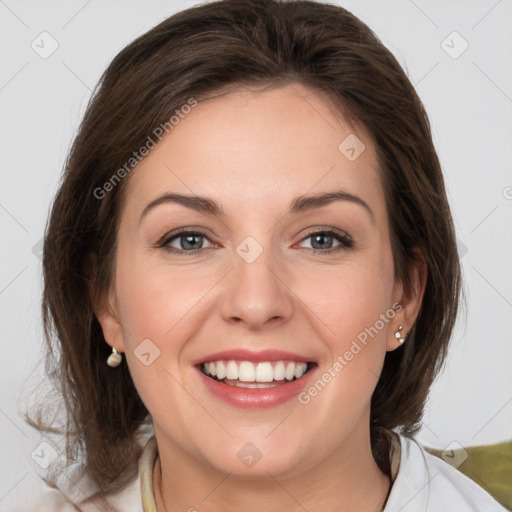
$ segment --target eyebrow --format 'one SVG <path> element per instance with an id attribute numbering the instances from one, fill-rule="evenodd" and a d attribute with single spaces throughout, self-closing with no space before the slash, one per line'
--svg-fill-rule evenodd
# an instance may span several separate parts
<path id="1" fill-rule="evenodd" d="M 367 203 L 359 197 L 342 190 L 336 190 L 336 191 L 307 196 L 305 195 L 294 198 L 289 207 L 289 213 L 292 214 L 309 211 L 331 204 L 337 201 L 347 201 L 362 207 L 367 211 L 373 223 L 375 223 L 375 217 L 373 212 Z M 221 205 L 214 200 L 207 197 L 171 193 L 167 193 L 152 201 L 145 207 L 140 217 L 139 223 L 147 213 L 156 207 L 163 204 L 172 203 L 179 204 L 196 211 L 220 217 L 226 215 Z"/>

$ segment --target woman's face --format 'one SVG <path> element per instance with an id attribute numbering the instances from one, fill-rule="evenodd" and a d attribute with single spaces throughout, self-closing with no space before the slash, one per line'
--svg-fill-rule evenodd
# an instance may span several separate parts
<path id="1" fill-rule="evenodd" d="M 151 414 L 160 449 L 207 465 L 225 473 L 289 475 L 304 471 L 340 453 L 358 449 L 368 441 L 370 400 L 381 371 L 385 354 L 399 345 L 393 334 L 402 323 L 405 334 L 413 322 L 401 286 L 395 284 L 385 199 L 373 143 L 365 131 L 347 122 L 313 91 L 296 83 L 277 88 L 241 89 L 197 104 L 134 170 L 129 182 L 119 225 L 114 284 L 109 300 L 115 316 L 106 311 L 98 315 L 108 342 L 124 353 L 137 389 Z M 218 375 L 223 381 L 204 374 L 205 362 L 207 371 Z"/>

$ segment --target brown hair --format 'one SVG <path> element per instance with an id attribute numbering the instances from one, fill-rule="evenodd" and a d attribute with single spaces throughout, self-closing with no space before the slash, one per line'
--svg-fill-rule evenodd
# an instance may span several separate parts
<path id="1" fill-rule="evenodd" d="M 383 370 L 372 397 L 370 430 L 374 457 L 383 471 L 389 473 L 386 439 L 391 429 L 398 426 L 406 436 L 418 431 L 428 391 L 444 360 L 459 303 L 460 271 L 453 226 L 441 172 L 424 106 L 397 61 L 365 24 L 341 7 L 312 1 L 244 0 L 223 0 L 193 7 L 171 16 L 123 49 L 104 72 L 91 100 L 67 160 L 65 172 L 49 218 L 44 245 L 44 287 L 43 310 L 50 374 L 63 396 L 67 410 L 66 433 L 69 458 L 83 457 L 91 476 L 105 493 L 120 489 L 135 473 L 140 450 L 137 439 L 148 413 L 136 391 L 126 363 L 114 370 L 105 364 L 110 351 L 93 311 L 94 298 L 104 297 L 110 285 L 116 250 L 116 233 L 127 176 L 107 189 L 105 185 L 146 142 L 151 134 L 192 98 L 199 100 L 235 85 L 267 85 L 299 82 L 330 98 L 343 112 L 364 125 L 375 141 L 386 197 L 396 278 L 409 289 L 408 270 L 420 250 L 428 270 L 426 289 L 419 314 L 405 345 L 386 354 Z"/>

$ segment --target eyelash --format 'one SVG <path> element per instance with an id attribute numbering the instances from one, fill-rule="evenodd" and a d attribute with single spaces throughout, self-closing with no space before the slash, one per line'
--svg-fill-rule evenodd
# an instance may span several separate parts
<path id="1" fill-rule="evenodd" d="M 353 247 L 354 243 L 351 238 L 347 235 L 329 228 L 326 228 L 308 233 L 305 237 L 300 240 L 300 243 L 315 235 L 330 235 L 340 242 L 340 245 L 331 249 L 314 249 L 304 248 L 309 252 L 315 254 L 326 254 L 336 252 L 340 250 L 349 249 Z M 200 230 L 188 230 L 187 228 L 183 228 L 163 237 L 158 243 L 158 247 L 162 248 L 172 253 L 194 255 L 204 250 L 205 249 L 196 249 L 187 251 L 168 246 L 169 243 L 176 238 L 186 235 L 192 235 L 201 236 L 209 239 L 206 233 Z"/>

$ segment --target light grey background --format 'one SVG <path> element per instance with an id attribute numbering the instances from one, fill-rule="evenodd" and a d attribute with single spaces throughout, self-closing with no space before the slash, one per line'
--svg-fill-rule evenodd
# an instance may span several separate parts
<path id="1" fill-rule="evenodd" d="M 445 370 L 432 390 L 419 440 L 442 449 L 454 442 L 464 446 L 493 443 L 511 438 L 512 408 L 512 106 L 512 8 L 511 0 L 449 1 L 406 0 L 384 1 L 345 0 L 338 2 L 369 24 L 401 62 L 426 106 L 443 167 L 458 234 L 468 300 L 468 315 L 460 318 Z M 0 264 L 1 387 L 0 432 L 0 511 L 24 501 L 29 493 L 37 491 L 41 464 L 57 455 L 62 447 L 43 444 L 45 438 L 27 426 L 20 415 L 32 389 L 40 385 L 42 339 L 40 321 L 41 264 L 38 253 L 48 211 L 69 147 L 94 85 L 115 54 L 136 37 L 172 13 L 197 3 L 192 1 L 28 1 L 0 0 L 0 163 L 1 167 L 0 212 L 2 250 Z M 53 43 L 59 45 L 55 52 L 43 59 L 38 53 L 50 52 Z"/>

